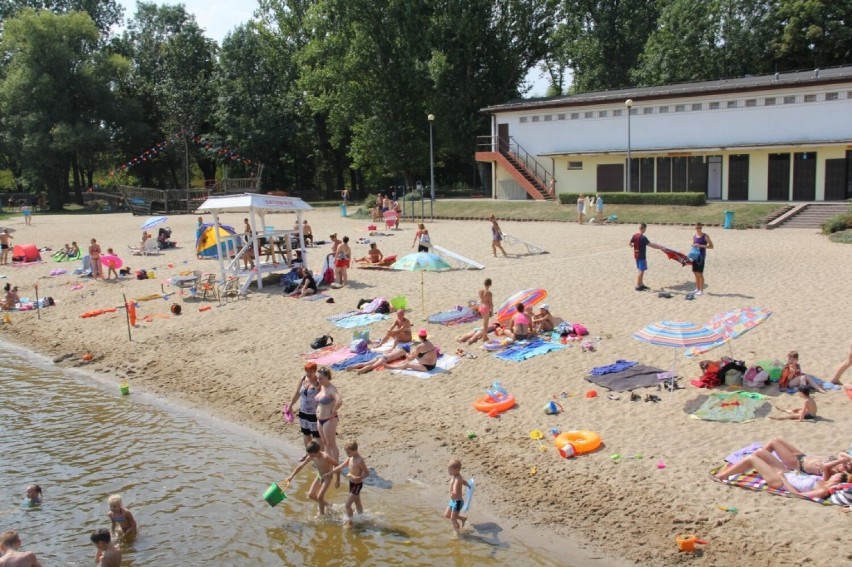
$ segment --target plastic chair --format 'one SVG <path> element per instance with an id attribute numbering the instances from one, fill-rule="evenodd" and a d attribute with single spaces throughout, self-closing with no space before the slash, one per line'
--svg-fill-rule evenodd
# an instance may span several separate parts
<path id="1" fill-rule="evenodd" d="M 386 226 L 389 229 L 393 229 L 398 228 L 399 214 L 395 211 L 386 211 L 383 215 Z"/>
<path id="2" fill-rule="evenodd" d="M 225 281 L 220 284 L 218 290 L 220 303 L 223 297 L 226 304 L 229 298 L 233 298 L 237 300 L 241 299 L 240 290 L 240 277 L 228 276 Z"/>
<path id="3" fill-rule="evenodd" d="M 205 279 L 197 284 L 197 291 L 202 293 L 201 300 L 206 300 L 209 294 L 213 300 L 219 300 L 215 274 L 208 274 Z"/>

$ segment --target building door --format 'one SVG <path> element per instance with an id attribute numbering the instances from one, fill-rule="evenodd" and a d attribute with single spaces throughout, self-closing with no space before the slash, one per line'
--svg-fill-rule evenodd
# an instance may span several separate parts
<path id="1" fill-rule="evenodd" d="M 748 191 L 749 169 L 749 154 L 729 155 L 729 166 L 728 170 L 729 174 L 728 187 L 728 200 L 740 200 L 747 201 L 749 198 Z"/>
<path id="2" fill-rule="evenodd" d="M 597 192 L 624 192 L 624 166 L 621 164 L 602 164 L 597 166 Z"/>
<path id="3" fill-rule="evenodd" d="M 817 154 L 814 152 L 799 152 L 794 154 L 793 189 L 793 200 L 802 201 L 814 201 L 816 192 L 816 176 Z"/>
<path id="4" fill-rule="evenodd" d="M 790 154 L 786 153 L 782 154 L 770 154 L 768 168 L 768 200 L 773 201 L 786 201 L 790 199 L 789 191 L 790 185 Z"/>
<path id="5" fill-rule="evenodd" d="M 846 200 L 847 176 L 847 161 L 844 157 L 839 159 L 826 159 L 825 184 L 825 195 L 824 200 L 828 201 L 841 200 Z"/>
<path id="6" fill-rule="evenodd" d="M 503 123 L 498 125 L 498 149 L 499 153 L 504 154 L 508 153 L 509 149 L 509 124 Z"/>
<path id="7" fill-rule="evenodd" d="M 722 156 L 710 156 L 708 159 L 708 178 L 707 195 L 709 199 L 714 199 L 719 200 L 722 196 Z"/>

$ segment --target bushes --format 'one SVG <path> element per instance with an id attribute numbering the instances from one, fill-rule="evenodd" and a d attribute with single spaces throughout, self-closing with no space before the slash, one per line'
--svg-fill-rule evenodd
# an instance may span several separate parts
<path id="1" fill-rule="evenodd" d="M 621 204 L 664 205 L 702 206 L 707 204 L 706 195 L 703 193 L 647 193 L 601 192 L 605 205 Z M 574 193 L 559 193 L 559 199 L 561 204 L 571 205 L 575 204 L 580 194 Z M 588 195 L 594 195 L 594 193 L 589 193 Z"/>
<path id="2" fill-rule="evenodd" d="M 849 229 L 852 229 L 852 214 L 846 213 L 831 218 L 822 224 L 822 233 L 828 235 Z"/>

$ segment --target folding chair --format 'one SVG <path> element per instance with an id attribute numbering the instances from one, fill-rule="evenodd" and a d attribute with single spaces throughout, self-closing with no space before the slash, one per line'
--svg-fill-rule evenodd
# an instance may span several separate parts
<path id="1" fill-rule="evenodd" d="M 223 297 L 226 304 L 229 298 L 233 298 L 238 301 L 241 297 L 240 290 L 241 287 L 240 282 L 240 278 L 235 276 L 228 276 L 225 281 L 219 284 L 218 289 L 220 303 Z"/>
<path id="2" fill-rule="evenodd" d="M 197 286 L 197 293 L 201 292 L 201 299 L 203 300 L 207 299 L 208 295 L 213 299 L 218 301 L 219 299 L 217 284 L 215 274 L 208 274 L 204 279 L 200 280 Z"/>

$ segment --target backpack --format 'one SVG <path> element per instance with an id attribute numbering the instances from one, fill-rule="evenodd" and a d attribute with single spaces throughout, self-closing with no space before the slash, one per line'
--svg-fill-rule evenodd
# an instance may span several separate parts
<path id="1" fill-rule="evenodd" d="M 585 336 L 589 334 L 588 330 L 581 324 L 577 323 L 573 323 L 572 325 L 573 329 L 573 333 L 579 336 Z"/>
<path id="2" fill-rule="evenodd" d="M 363 354 L 367 352 L 368 348 L 368 344 L 367 340 L 363 339 L 356 339 L 351 342 L 349 348 L 350 352 L 357 354 Z"/>
<path id="3" fill-rule="evenodd" d="M 334 270 L 332 267 L 328 267 L 323 276 L 323 283 L 329 285 L 333 283 L 335 279 Z"/>
<path id="4" fill-rule="evenodd" d="M 324 335 L 317 338 L 310 344 L 311 348 L 315 350 L 323 348 L 333 343 L 333 338 L 328 335 Z"/>
<path id="5" fill-rule="evenodd" d="M 146 270 L 140 270 L 136 272 L 136 279 L 139 280 L 143 280 L 148 279 L 147 272 Z"/>

